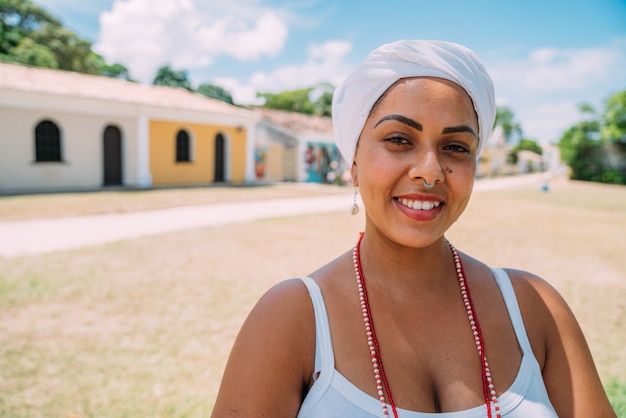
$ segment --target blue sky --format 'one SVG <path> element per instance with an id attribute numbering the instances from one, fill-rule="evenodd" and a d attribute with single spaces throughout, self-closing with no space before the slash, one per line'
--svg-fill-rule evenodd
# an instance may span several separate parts
<path id="1" fill-rule="evenodd" d="M 169 64 L 174 68 L 187 70 L 192 84 L 211 83 L 227 88 L 238 103 L 254 103 L 258 92 L 274 92 L 314 86 L 321 82 L 339 83 L 369 51 L 384 43 L 404 38 L 441 39 L 461 43 L 475 50 L 483 60 L 495 83 L 497 102 L 512 109 L 526 136 L 543 143 L 556 142 L 564 130 L 581 118 L 577 105 L 587 102 L 599 107 L 609 95 L 626 89 L 626 0 L 528 0 L 523 2 L 443 0 L 334 1 L 330 0 L 68 0 L 34 0 L 82 37 L 92 40 L 95 49 L 110 62 L 120 62 L 129 68 L 132 76 L 142 82 L 150 83 L 160 65 Z"/>

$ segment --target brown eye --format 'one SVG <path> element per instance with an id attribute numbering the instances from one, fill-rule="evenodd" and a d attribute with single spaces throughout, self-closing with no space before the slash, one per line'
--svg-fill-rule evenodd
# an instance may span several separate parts
<path id="1" fill-rule="evenodd" d="M 449 145 L 444 148 L 446 150 L 450 150 L 455 152 L 464 153 L 469 153 L 470 151 L 467 147 L 457 144 L 451 144 L 453 145 Z"/>
<path id="2" fill-rule="evenodd" d="M 385 139 L 385 143 L 386 142 L 397 145 L 410 145 L 410 143 L 406 138 L 399 136 L 393 136 Z"/>

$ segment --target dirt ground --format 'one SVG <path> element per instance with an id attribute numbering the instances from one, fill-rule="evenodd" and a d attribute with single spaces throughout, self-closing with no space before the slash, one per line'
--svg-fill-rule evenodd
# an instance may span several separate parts
<path id="1" fill-rule="evenodd" d="M 348 200 L 345 212 L 262 220 L 248 223 L 195 229 L 51 254 L 0 260 L 0 417 L 68 417 L 71 413 L 83 417 L 204 417 L 211 410 L 230 346 L 246 314 L 265 290 L 282 279 L 304 275 L 352 247 L 363 224 L 363 213 L 350 217 Z M 475 193 L 466 212 L 447 235 L 456 247 L 493 265 L 526 269 L 543 276 L 561 292 L 577 316 L 586 335 L 604 382 L 626 382 L 626 191 L 625 187 L 562 181 L 554 183 L 547 194 L 535 186 Z M 8 200 L 0 199 L 0 214 L 13 213 L 17 207 L 27 213 L 29 204 L 10 197 L 12 209 L 2 208 Z M 58 205 L 58 196 L 52 195 L 33 199 L 36 207 Z M 183 190 L 179 198 L 172 189 L 165 201 L 205 198 L 186 196 L 197 191 Z M 103 195 L 95 195 L 96 204 L 81 202 L 82 207 L 102 205 Z"/>

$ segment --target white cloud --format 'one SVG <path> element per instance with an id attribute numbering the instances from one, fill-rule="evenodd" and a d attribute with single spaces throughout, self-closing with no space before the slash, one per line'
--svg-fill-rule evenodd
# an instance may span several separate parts
<path id="1" fill-rule="evenodd" d="M 526 136 L 544 143 L 558 141 L 563 131 L 582 118 L 578 109 L 579 105 L 584 102 L 600 105 L 602 100 L 608 95 L 626 88 L 626 38 L 618 38 L 607 45 L 588 48 L 573 49 L 539 48 L 520 58 L 512 58 L 503 54 L 492 57 L 487 66 L 494 80 L 499 104 L 504 104 L 513 110 L 524 131 Z"/>
<path id="2" fill-rule="evenodd" d="M 245 104 L 258 104 L 259 100 L 255 97 L 257 92 L 269 92 L 274 93 L 289 90 L 312 87 L 323 82 L 327 82 L 336 86 L 345 78 L 351 68 L 345 61 L 345 57 L 352 48 L 352 43 L 345 41 L 329 41 L 322 44 L 311 44 L 308 49 L 308 58 L 303 64 L 280 67 L 270 72 L 255 72 L 245 84 L 233 78 L 227 77 L 216 78 L 214 82 L 232 93 L 235 102 Z"/>
<path id="3" fill-rule="evenodd" d="M 541 143 L 553 143 L 557 142 L 564 130 L 581 120 L 581 115 L 578 109 L 578 104 L 571 101 L 560 101 L 548 103 L 529 109 L 524 109 L 520 116 L 524 119 L 523 125 L 525 136 L 537 140 Z"/>
<path id="4" fill-rule="evenodd" d="M 520 93 L 533 94 L 548 92 L 581 90 L 611 79 L 624 79 L 626 64 L 625 44 L 626 39 L 617 39 L 613 44 L 593 48 L 575 49 L 540 48 L 532 51 L 526 56 L 518 59 L 504 59 L 490 66 L 489 70 L 497 86 Z"/>
<path id="5" fill-rule="evenodd" d="M 230 56 L 241 61 L 256 60 L 263 56 L 273 57 L 281 51 L 287 38 L 288 27 L 280 12 L 259 6 L 255 0 L 240 1 L 235 6 L 224 1 L 180 0 L 115 0 L 111 10 L 100 15 L 101 32 L 99 40 L 93 48 L 109 62 L 120 62 L 127 66 L 134 77 L 143 82 L 150 82 L 161 65 L 168 64 L 177 69 L 190 69 L 208 66 L 219 56 Z"/>

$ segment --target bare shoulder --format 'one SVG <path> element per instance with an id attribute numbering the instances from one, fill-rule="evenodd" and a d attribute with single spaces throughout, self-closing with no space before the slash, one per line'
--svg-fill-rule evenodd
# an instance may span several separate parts
<path id="1" fill-rule="evenodd" d="M 308 290 L 301 279 L 289 279 L 276 284 L 261 297 L 248 316 L 240 332 L 239 338 L 244 338 L 248 335 L 253 336 L 256 342 L 266 340 L 273 343 L 270 350 L 276 351 L 285 346 L 291 346 L 290 350 L 294 348 L 293 344 L 301 347 L 303 340 L 303 333 L 314 330 L 314 312 Z M 285 344 L 276 344 L 277 340 Z"/>
<path id="2" fill-rule="evenodd" d="M 308 290 L 301 279 L 290 279 L 278 283 L 272 287 L 262 296 L 253 309 L 250 315 L 252 316 L 257 314 L 264 315 L 264 313 L 271 313 L 276 314 L 287 313 L 300 314 L 290 318 L 274 318 L 273 321 L 277 321 L 286 320 L 285 325 L 294 325 L 293 321 L 307 321 L 301 315 L 312 314 L 312 307 Z"/>
<path id="3" fill-rule="evenodd" d="M 508 274 L 514 287 L 526 329 L 534 354 L 541 367 L 543 379 L 551 401 L 559 416 L 584 417 L 588 416 L 611 417 L 615 416 L 602 385 L 585 337 L 574 314 L 561 294 L 547 281 L 529 272 L 507 269 Z"/>
<path id="4" fill-rule="evenodd" d="M 313 307 L 307 290 L 301 279 L 290 279 L 282 282 L 274 286 L 263 295 L 251 311 L 240 330 L 227 363 L 213 413 L 212 417 L 231 416 L 270 416 L 295 416 L 301 404 L 303 394 L 313 371 L 315 351 L 315 329 Z"/>
<path id="5" fill-rule="evenodd" d="M 542 316 L 548 312 L 557 319 L 566 320 L 573 317 L 573 315 L 565 300 L 559 292 L 548 282 L 544 279 L 536 275 L 526 271 L 511 269 L 505 269 L 510 278 L 522 311 L 526 310 L 528 315 L 534 314 Z"/>
<path id="6" fill-rule="evenodd" d="M 521 270 L 507 268 L 506 271 L 515 289 L 518 298 L 523 297 L 553 298 L 553 297 L 560 298 L 558 291 L 544 279 L 532 273 Z"/>

